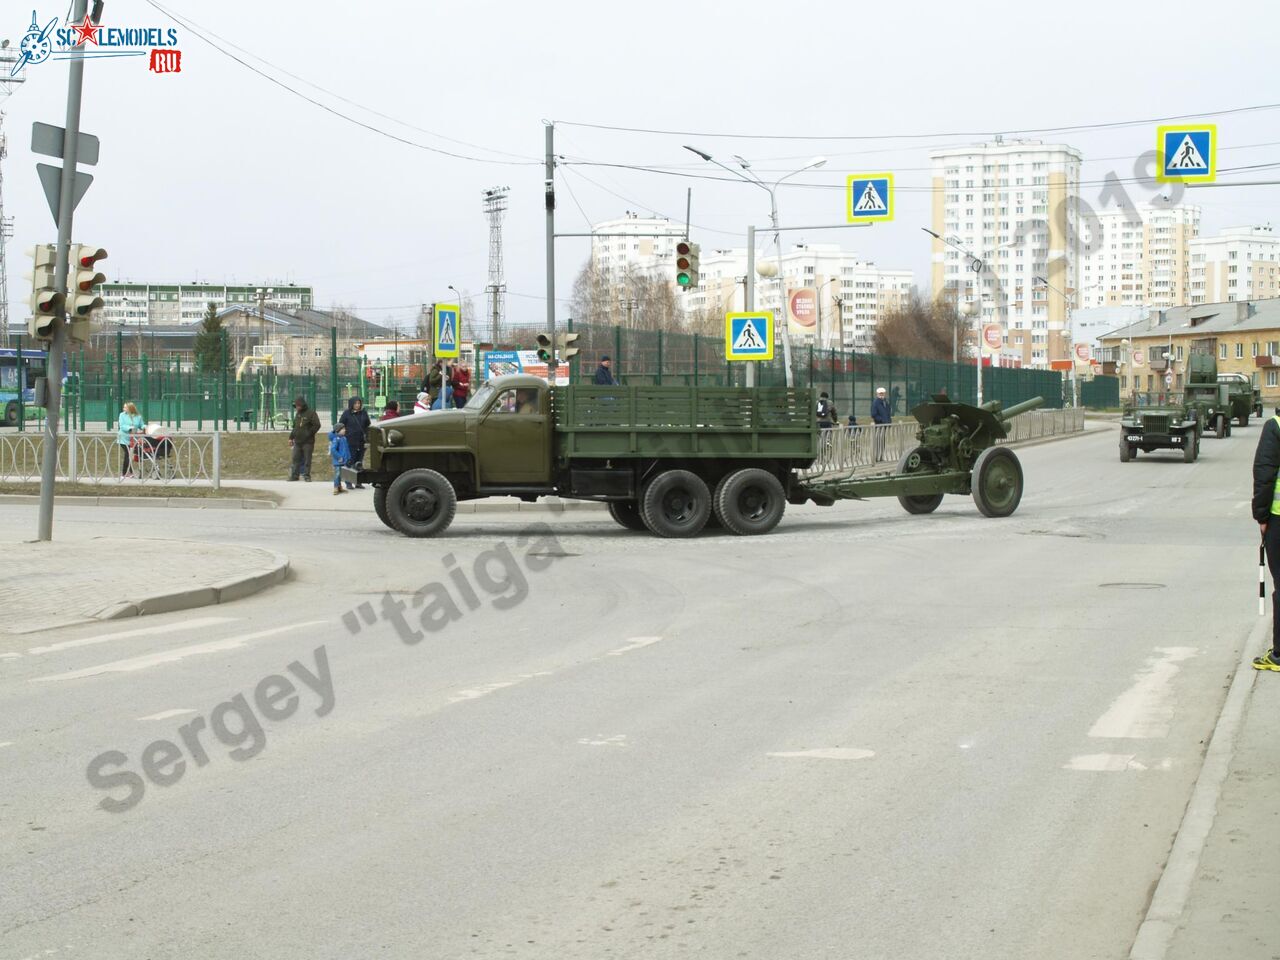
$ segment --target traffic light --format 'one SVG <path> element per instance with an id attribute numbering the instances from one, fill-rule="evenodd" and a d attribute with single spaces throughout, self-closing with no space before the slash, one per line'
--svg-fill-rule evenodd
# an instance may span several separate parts
<path id="1" fill-rule="evenodd" d="M 699 257 L 700 245 L 686 240 L 680 240 L 676 246 L 676 283 L 682 289 L 689 289 L 697 286 L 699 282 Z"/>
<path id="2" fill-rule="evenodd" d="M 559 346 L 558 350 L 561 361 L 566 362 L 570 360 L 580 352 L 580 348 L 575 345 L 581 335 L 578 333 L 566 333 L 559 336 Z"/>
<path id="3" fill-rule="evenodd" d="M 96 264 L 108 256 L 106 249 L 81 244 L 71 246 L 69 265 L 71 295 L 70 306 L 70 336 L 73 341 L 88 342 L 90 334 L 90 314 L 104 305 L 104 301 L 93 292 L 93 288 L 106 281 L 105 275 L 97 270 Z"/>
<path id="4" fill-rule="evenodd" d="M 29 320 L 28 334 L 35 339 L 52 340 L 56 322 L 62 315 L 65 303 L 65 296 L 55 289 L 54 277 L 56 258 L 56 247 L 52 243 L 28 248 L 27 253 L 33 260 L 33 269 L 27 276 L 32 282 L 32 290 L 29 300 L 32 315 Z"/>
<path id="5" fill-rule="evenodd" d="M 545 363 L 550 364 L 552 356 L 552 340 L 545 334 L 538 334 L 536 338 L 537 344 L 537 356 L 540 361 Z"/>

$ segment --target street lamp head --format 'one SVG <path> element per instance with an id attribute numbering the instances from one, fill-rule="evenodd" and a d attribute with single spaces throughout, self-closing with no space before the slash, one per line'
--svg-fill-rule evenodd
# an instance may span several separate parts
<path id="1" fill-rule="evenodd" d="M 827 162 L 827 158 L 820 156 L 816 156 L 806 166 L 804 169 L 812 169 L 824 166 Z"/>
<path id="2" fill-rule="evenodd" d="M 772 261 L 761 261 L 756 266 L 756 271 L 759 276 L 769 278 L 776 276 L 778 272 L 778 265 Z"/>
<path id="3" fill-rule="evenodd" d="M 733 159 L 737 161 L 740 166 L 744 169 L 750 169 L 750 162 L 746 160 L 746 159 L 739 155 L 733 155 Z"/>
<path id="4" fill-rule="evenodd" d="M 683 148 L 699 156 L 702 160 L 710 162 L 712 159 L 711 155 L 692 146 L 688 145 L 683 145 Z"/>
<path id="5" fill-rule="evenodd" d="M 973 301 L 969 300 L 965 300 L 959 306 L 959 311 L 961 315 L 967 318 L 974 316 L 977 308 Z"/>

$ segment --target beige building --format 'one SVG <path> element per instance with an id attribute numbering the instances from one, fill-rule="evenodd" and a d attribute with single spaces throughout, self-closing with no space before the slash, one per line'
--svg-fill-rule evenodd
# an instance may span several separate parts
<path id="1" fill-rule="evenodd" d="M 1201 237 L 1191 241 L 1190 288 L 1189 302 L 1193 304 L 1253 300 L 1280 297 L 1280 238 L 1270 225 L 1226 228 L 1214 237 Z"/>
<path id="2" fill-rule="evenodd" d="M 1255 301 L 1216 302 L 1151 311 L 1145 318 L 1099 336 L 1104 370 L 1119 375 L 1122 396 L 1131 392 L 1157 392 L 1165 388 L 1164 376 L 1171 371 L 1174 381 L 1168 389 L 1180 391 L 1185 383 L 1185 366 L 1192 341 L 1208 338 L 1216 339 L 1219 373 L 1243 373 L 1260 389 L 1268 411 L 1280 404 L 1280 298 Z"/>
<path id="3" fill-rule="evenodd" d="M 1005 330 L 1004 351 L 1021 357 L 1024 365 L 1045 367 L 1052 361 L 1068 358 L 1067 299 L 1080 287 L 1078 225 L 1080 153 L 1070 146 L 1029 140 L 997 141 L 933 152 L 932 230 L 952 243 L 936 238 L 932 245 L 932 288 L 935 296 L 974 302 L 983 323 L 998 322 Z M 966 251 L 984 262 L 982 274 L 973 273 Z"/>
<path id="4" fill-rule="evenodd" d="M 1166 308 L 1190 303 L 1190 244 L 1199 235 L 1200 213 L 1199 206 L 1143 203 L 1129 209 L 1106 210 L 1086 219 L 1082 225 L 1081 272 L 1077 307 L 1114 307 L 1143 306 Z"/>

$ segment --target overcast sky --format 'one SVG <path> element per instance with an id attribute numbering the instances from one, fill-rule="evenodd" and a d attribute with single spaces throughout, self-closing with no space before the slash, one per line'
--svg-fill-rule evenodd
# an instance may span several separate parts
<path id="1" fill-rule="evenodd" d="M 722 174 L 680 148 L 686 142 L 724 159 L 741 153 L 774 180 L 820 153 L 830 159 L 824 168 L 778 192 L 783 223 L 842 222 L 846 174 L 892 169 L 899 185 L 895 221 L 868 229 L 809 235 L 928 281 L 929 194 L 929 148 L 975 140 L 970 134 L 1141 119 L 1280 103 L 1275 56 L 1280 7 L 1273 3 L 961 3 L 565 2 L 365 3 L 160 0 L 224 49 L 332 109 L 420 146 L 407 145 L 334 115 L 275 84 L 179 27 L 182 74 L 152 75 L 144 58 L 100 59 L 87 63 L 82 128 L 103 141 L 94 184 L 77 211 L 75 239 L 108 247 L 110 279 L 310 283 L 320 306 L 350 305 L 370 321 L 408 323 L 421 302 L 447 299 L 449 283 L 481 299 L 488 265 L 482 189 L 511 186 L 505 243 L 509 323 L 544 317 L 543 119 L 698 132 L 660 135 L 557 126 L 557 152 L 598 162 L 676 166 L 677 173 Z M 560 171 L 559 228 L 571 231 L 630 209 L 683 219 L 686 186 L 693 186 L 693 237 L 707 248 L 745 245 L 745 225 L 768 223 L 768 196 L 754 186 L 584 165 Z M 64 123 L 67 64 L 50 61 L 27 68 L 25 84 L 3 105 L 11 152 L 4 168 L 5 203 L 17 234 L 8 246 L 11 313 L 25 317 L 25 247 L 57 236 L 28 149 L 31 122 Z M 1155 145 L 1154 123 L 1108 130 L 1038 135 L 1083 151 L 1083 181 L 1132 176 L 1133 158 Z M 1280 161 L 1280 108 L 1219 116 L 1219 168 Z M 1280 188 L 1194 190 L 1203 211 L 1202 230 L 1280 219 Z M 175 22 L 144 0 L 106 0 L 104 26 L 171 27 Z M 567 238 L 558 244 L 558 296 L 567 297 L 589 242 Z M 0 35 L 18 43 L 30 20 L 30 6 L 6 1 Z M 712 133 L 854 137 L 919 134 L 915 139 L 832 140 L 726 139 Z M 66 12 L 67 0 L 43 1 L 41 22 Z M 422 146 L 517 164 L 453 159 Z M 1150 198 L 1149 187 L 1131 185 L 1134 200 Z M 1081 193 L 1098 207 L 1097 186 Z"/>

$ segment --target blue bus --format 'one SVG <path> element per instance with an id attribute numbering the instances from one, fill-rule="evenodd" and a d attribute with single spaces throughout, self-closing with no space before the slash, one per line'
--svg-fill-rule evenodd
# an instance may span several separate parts
<path id="1" fill-rule="evenodd" d="M 47 356 L 44 350 L 21 349 L 21 365 L 19 365 L 18 349 L 9 347 L 0 347 L 0 426 L 17 426 L 19 421 L 19 397 L 24 405 L 33 406 L 35 398 L 34 386 L 37 379 L 46 376 Z"/>

